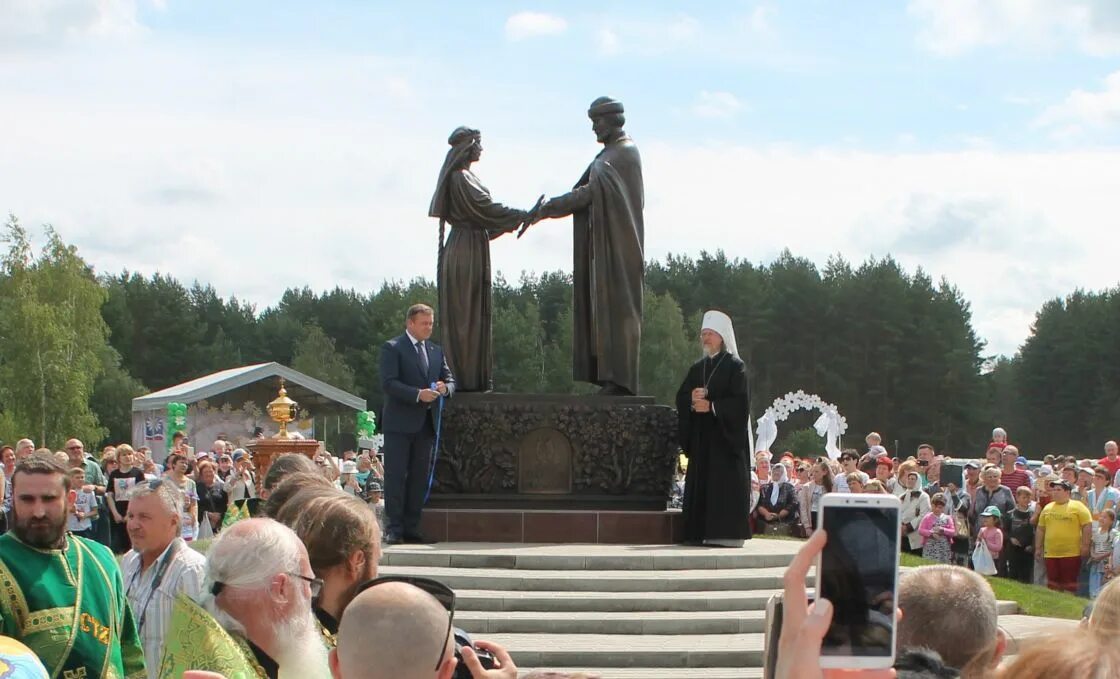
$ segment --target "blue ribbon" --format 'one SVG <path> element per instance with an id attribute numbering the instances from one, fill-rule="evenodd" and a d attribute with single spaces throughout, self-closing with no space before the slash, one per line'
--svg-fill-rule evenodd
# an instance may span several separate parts
<path id="1" fill-rule="evenodd" d="M 436 432 L 428 484 L 424 502 L 426 504 L 430 496 L 431 490 L 434 480 L 438 460 L 442 420 L 442 414 L 444 405 L 445 397 L 441 394 L 438 399 L 438 408 L 436 418 L 435 432 Z M 436 390 L 436 383 L 432 382 L 431 387 L 432 390 Z"/>

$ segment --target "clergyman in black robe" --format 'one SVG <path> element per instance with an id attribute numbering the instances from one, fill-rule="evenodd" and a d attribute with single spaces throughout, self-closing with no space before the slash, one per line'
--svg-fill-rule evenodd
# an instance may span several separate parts
<path id="1" fill-rule="evenodd" d="M 684 539 L 685 543 L 735 547 L 751 537 L 749 522 L 748 445 L 749 390 L 746 366 L 738 356 L 730 319 L 719 311 L 705 313 L 701 337 L 706 356 L 691 366 L 677 394 L 680 445 L 688 460 L 683 502 Z"/>
<path id="2" fill-rule="evenodd" d="M 640 156 L 634 141 L 622 130 L 625 122 L 622 103 L 606 96 L 593 101 L 588 112 L 597 140 L 605 146 L 569 193 L 551 199 L 542 205 L 534 218 L 573 216 L 573 375 L 576 380 L 598 384 L 607 395 L 634 395 L 638 393 L 639 354 L 643 303 L 644 262 L 644 188 Z"/>
<path id="3" fill-rule="evenodd" d="M 454 131 L 448 141 L 451 146 L 442 168 L 428 215 L 440 218 L 440 244 L 438 264 L 439 320 L 443 348 L 449 368 L 455 376 L 459 391 L 489 391 L 492 387 L 493 362 L 492 341 L 492 293 L 490 241 L 517 228 L 529 213 L 494 202 L 488 190 L 470 170 L 470 165 L 479 159 L 482 149 L 480 131 L 460 126 Z M 444 223 L 452 225 L 450 233 L 444 245 Z"/>

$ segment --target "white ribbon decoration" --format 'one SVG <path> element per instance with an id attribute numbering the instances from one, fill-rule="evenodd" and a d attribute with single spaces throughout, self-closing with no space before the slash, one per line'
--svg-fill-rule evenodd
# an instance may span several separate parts
<path id="1" fill-rule="evenodd" d="M 839 442 L 841 435 L 847 431 L 847 420 L 840 415 L 835 405 L 823 401 L 819 396 L 806 394 L 802 389 L 795 392 L 790 392 L 776 399 L 757 422 L 756 440 L 751 453 L 761 450 L 769 451 L 778 436 L 777 422 L 786 420 L 791 413 L 803 409 L 809 410 L 816 409 L 822 413 L 813 426 L 819 435 L 825 438 L 825 451 L 831 459 L 838 459 L 840 453 Z"/>

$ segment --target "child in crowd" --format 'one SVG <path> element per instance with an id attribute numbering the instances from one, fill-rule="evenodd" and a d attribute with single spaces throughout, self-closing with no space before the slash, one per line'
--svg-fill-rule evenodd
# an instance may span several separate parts
<path id="1" fill-rule="evenodd" d="M 982 525 L 976 538 L 985 542 L 993 559 L 998 561 L 1003 550 L 1004 536 L 1001 528 L 1002 518 L 1002 513 L 997 506 L 989 506 L 980 513 Z"/>
<path id="2" fill-rule="evenodd" d="M 68 530 L 78 536 L 92 540 L 94 539 L 94 532 L 93 523 L 99 516 L 96 496 L 90 487 L 86 486 L 84 468 L 79 467 L 70 469 L 68 473 L 71 480 L 71 488 L 76 489 L 76 498 L 68 516 Z"/>
<path id="3" fill-rule="evenodd" d="M 947 502 L 944 493 L 935 493 L 930 501 L 931 512 L 923 517 L 919 527 L 919 532 L 924 540 L 922 554 L 923 558 L 940 563 L 946 564 L 950 562 L 952 554 L 952 545 L 956 532 L 953 519 L 950 515 L 945 513 Z"/>
<path id="4" fill-rule="evenodd" d="M 865 478 L 864 473 L 857 471 L 846 474 L 845 478 L 848 488 L 848 492 L 853 493 L 865 493 Z"/>
<path id="5" fill-rule="evenodd" d="M 1106 573 L 1110 571 L 1109 565 L 1117 538 L 1117 531 L 1115 530 L 1116 516 L 1115 510 L 1109 508 L 1101 511 L 1097 521 L 1093 524 L 1089 562 L 1089 597 L 1095 600 L 1106 579 Z"/>
<path id="6" fill-rule="evenodd" d="M 1034 551 L 1035 526 L 1032 522 L 1035 510 L 1032 490 L 1025 486 L 1020 486 L 1015 493 L 1016 505 L 1010 515 L 1008 562 L 1009 577 L 1023 583 L 1032 584 L 1035 564 Z"/>
<path id="7" fill-rule="evenodd" d="M 1001 449 L 1005 448 L 1008 444 L 1008 436 L 1006 431 L 1000 427 L 995 427 L 992 432 L 992 440 L 989 445 L 989 448 L 995 447 Z"/>

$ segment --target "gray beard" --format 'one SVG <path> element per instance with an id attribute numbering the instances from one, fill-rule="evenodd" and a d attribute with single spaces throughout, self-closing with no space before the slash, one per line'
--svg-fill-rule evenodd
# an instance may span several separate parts
<path id="1" fill-rule="evenodd" d="M 277 661 L 279 679 L 331 679 L 328 654 L 318 631 L 311 607 L 311 601 L 307 600 L 296 615 L 291 618 L 277 622 L 274 631 L 275 647 L 281 649 L 273 660 Z M 199 604 L 212 615 L 221 627 L 232 634 L 247 638 L 245 626 L 216 604 L 215 597 L 207 591 Z"/>

